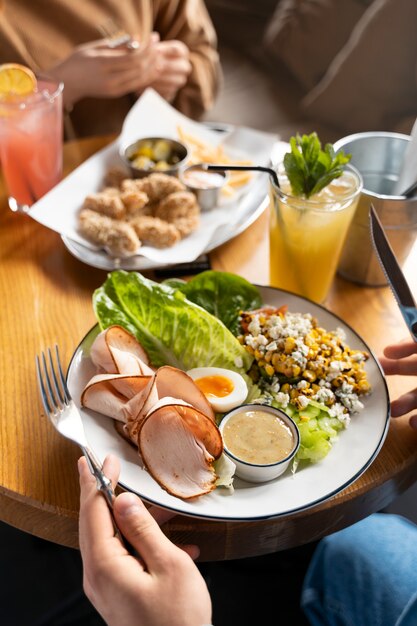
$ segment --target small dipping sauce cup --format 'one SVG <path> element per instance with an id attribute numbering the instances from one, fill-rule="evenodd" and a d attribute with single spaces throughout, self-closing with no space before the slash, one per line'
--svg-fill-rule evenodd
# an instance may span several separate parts
<path id="1" fill-rule="evenodd" d="M 246 404 L 235 408 L 226 414 L 221 421 L 219 428 L 223 438 L 224 452 L 236 465 L 236 476 L 250 482 L 266 482 L 278 477 L 286 470 L 297 452 L 300 442 L 299 430 L 293 420 L 282 411 L 273 407 L 259 404 Z"/>
<path id="2" fill-rule="evenodd" d="M 221 171 L 209 171 L 205 169 L 204 164 L 196 164 L 186 168 L 181 172 L 180 177 L 181 181 L 186 185 L 186 187 L 196 195 L 197 201 L 204 212 L 212 209 L 218 204 L 221 189 L 225 184 L 228 178 L 227 172 Z"/>

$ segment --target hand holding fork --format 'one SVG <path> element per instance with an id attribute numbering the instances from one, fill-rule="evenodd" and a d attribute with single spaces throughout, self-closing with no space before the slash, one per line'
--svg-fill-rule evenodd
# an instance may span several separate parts
<path id="1" fill-rule="evenodd" d="M 55 346 L 55 365 L 51 349 L 46 350 L 48 357 L 42 352 L 40 357 L 36 356 L 36 366 L 39 388 L 44 409 L 50 420 L 58 432 L 75 443 L 79 445 L 87 461 L 90 470 L 97 482 L 97 489 L 104 497 L 107 503 L 112 517 L 115 533 L 129 552 L 137 557 L 136 552 L 122 536 L 116 524 L 113 514 L 113 506 L 115 495 L 111 480 L 104 474 L 100 463 L 87 441 L 80 414 L 71 396 L 63 373 L 59 355 L 58 346 Z"/>

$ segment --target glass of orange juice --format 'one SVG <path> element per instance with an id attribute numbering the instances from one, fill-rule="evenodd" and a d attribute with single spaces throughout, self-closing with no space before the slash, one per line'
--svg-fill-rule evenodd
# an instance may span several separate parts
<path id="1" fill-rule="evenodd" d="M 12 95 L 0 98 L 0 161 L 8 191 L 10 208 L 14 211 L 27 212 L 34 203 L 59 182 L 62 176 L 63 112 L 62 94 L 63 84 L 45 76 L 37 76 L 33 91 L 24 95 Z"/>
<path id="2" fill-rule="evenodd" d="M 299 294 L 321 304 L 326 298 L 336 271 L 343 244 L 358 201 L 363 184 L 359 172 L 352 166 L 346 165 L 341 176 L 333 180 L 318 193 L 308 198 L 291 195 L 291 187 L 283 168 L 278 173 L 280 188 L 271 181 L 270 232 L 270 285 Z"/>

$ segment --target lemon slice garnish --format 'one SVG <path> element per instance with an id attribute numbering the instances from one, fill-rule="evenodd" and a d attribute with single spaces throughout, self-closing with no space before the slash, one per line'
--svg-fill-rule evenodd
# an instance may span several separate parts
<path id="1" fill-rule="evenodd" d="M 0 65 L 0 98 L 7 98 L 17 96 L 25 96 L 29 95 L 35 91 L 37 84 L 36 78 L 33 72 L 28 68 L 22 65 L 13 63 L 8 63 Z"/>

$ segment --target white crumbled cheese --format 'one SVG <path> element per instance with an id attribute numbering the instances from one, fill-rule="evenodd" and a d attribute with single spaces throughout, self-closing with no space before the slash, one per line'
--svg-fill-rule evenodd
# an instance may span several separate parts
<path id="1" fill-rule="evenodd" d="M 253 405 L 254 404 L 258 404 L 271 406 L 273 399 L 271 395 L 266 392 L 259 398 L 252 400 Z"/>
<path id="2" fill-rule="evenodd" d="M 237 368 L 243 368 L 243 361 L 242 357 L 237 357 L 234 359 L 234 363 Z"/>
<path id="3" fill-rule="evenodd" d="M 306 364 L 307 364 L 307 360 L 300 350 L 296 350 L 295 351 L 291 353 L 291 356 L 294 360 L 301 368 L 305 368 Z"/>
<path id="4" fill-rule="evenodd" d="M 320 387 L 331 388 L 331 383 L 328 381 L 324 379 L 320 379 L 318 383 Z"/>
<path id="5" fill-rule="evenodd" d="M 278 347 L 278 345 L 276 341 L 271 341 L 266 347 L 266 351 L 276 351 Z"/>
<path id="6" fill-rule="evenodd" d="M 344 380 L 340 389 L 341 394 L 348 394 L 346 395 L 352 394 L 353 390 L 353 385 L 350 384 L 345 381 Z"/>
<path id="7" fill-rule="evenodd" d="M 300 394 L 298 397 L 298 401 L 301 408 L 305 408 L 307 407 L 309 403 L 309 399 L 305 396 Z"/>
<path id="8" fill-rule="evenodd" d="M 329 410 L 329 415 L 336 418 L 343 424 L 346 429 L 350 422 L 350 416 L 348 412 L 346 412 L 345 408 L 341 403 L 336 402 Z"/>
<path id="9" fill-rule="evenodd" d="M 257 347 L 258 346 L 257 337 L 255 337 L 251 335 L 247 335 L 245 338 L 245 344 L 255 350 Z"/>
<path id="10" fill-rule="evenodd" d="M 345 331 L 341 327 L 337 327 L 335 332 L 338 338 L 342 341 L 346 341 L 346 335 Z"/>
<path id="11" fill-rule="evenodd" d="M 308 384 L 306 380 L 300 380 L 297 385 L 297 389 L 299 389 L 301 390 L 306 388 Z"/>
<path id="12" fill-rule="evenodd" d="M 364 354 L 360 352 L 358 352 L 353 354 L 352 354 L 350 358 L 355 362 L 361 362 L 366 360 L 366 358 Z"/>
<path id="13" fill-rule="evenodd" d="M 272 392 L 270 393 L 276 394 L 279 392 L 280 388 L 280 384 L 277 378 L 278 377 L 273 377 L 271 384 L 268 385 L 268 389 Z"/>
<path id="14" fill-rule="evenodd" d="M 254 317 L 251 321 L 248 326 L 248 331 L 254 336 L 258 336 L 261 331 L 261 327 L 258 316 L 254 316 Z"/>
<path id="15" fill-rule="evenodd" d="M 275 397 L 276 402 L 283 408 L 285 409 L 288 405 L 290 400 L 290 396 L 287 394 L 282 392 L 278 392 Z"/>
<path id="16" fill-rule="evenodd" d="M 356 394 L 350 394 L 344 396 L 340 398 L 340 400 L 343 404 L 350 412 L 354 413 L 358 412 L 363 409 L 364 405 L 359 400 Z"/>
<path id="17" fill-rule="evenodd" d="M 330 364 L 330 369 L 335 371 L 339 372 L 343 371 L 344 367 L 344 365 L 343 361 L 331 361 Z"/>
<path id="18" fill-rule="evenodd" d="M 318 402 L 326 404 L 328 402 L 333 400 L 335 396 L 332 390 L 325 387 L 322 387 L 312 397 L 312 399 Z"/>
<path id="19" fill-rule="evenodd" d="M 283 319 L 279 316 L 271 316 L 267 323 L 268 331 L 272 339 L 277 339 L 280 337 L 295 337 L 293 338 L 303 337 L 311 331 L 312 327 L 311 315 L 308 314 L 292 313 L 287 312 Z"/>
<path id="20" fill-rule="evenodd" d="M 258 346 L 266 346 L 268 343 L 268 338 L 261 334 L 259 334 L 257 338 L 258 342 Z"/>
<path id="21" fill-rule="evenodd" d="M 309 351 L 309 347 L 305 344 L 303 339 L 297 339 L 296 341 L 296 345 L 298 349 L 305 357 L 308 355 Z"/>

